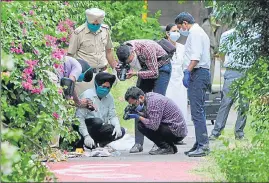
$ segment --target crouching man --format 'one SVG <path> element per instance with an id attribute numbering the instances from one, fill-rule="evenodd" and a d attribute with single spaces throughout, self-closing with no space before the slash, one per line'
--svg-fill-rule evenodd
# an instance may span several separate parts
<path id="1" fill-rule="evenodd" d="M 125 100 L 131 105 L 135 106 L 136 110 L 128 114 L 129 119 L 133 118 L 138 120 L 138 130 L 144 135 L 158 146 L 157 150 L 148 152 L 152 155 L 167 154 L 173 154 L 177 153 L 177 147 L 174 145 L 183 140 L 187 135 L 187 127 L 182 113 L 174 102 L 168 98 L 162 95 L 157 93 L 151 92 L 145 94 L 142 90 L 136 87 L 132 87 L 127 90 L 125 96 Z"/>
<path id="2" fill-rule="evenodd" d="M 109 93 L 112 86 L 116 79 L 115 75 L 103 72 L 101 72 L 96 75 L 94 80 L 95 88 L 88 89 L 82 93 L 80 98 L 84 98 L 88 99 L 88 104 L 87 108 L 77 108 L 76 115 L 81 123 L 77 129 L 82 137 L 80 141 L 76 145 L 77 148 L 83 146 L 83 144 L 88 148 L 92 149 L 96 147 L 98 142 L 100 147 L 104 147 L 111 142 L 119 139 L 123 137 L 125 133 L 125 129 L 120 126 L 119 120 L 116 114 L 114 100 L 111 94 Z"/>

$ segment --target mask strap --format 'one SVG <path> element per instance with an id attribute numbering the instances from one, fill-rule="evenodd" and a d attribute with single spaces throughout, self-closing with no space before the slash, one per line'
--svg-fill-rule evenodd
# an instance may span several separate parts
<path id="1" fill-rule="evenodd" d="M 83 74 L 86 74 L 86 72 L 92 69 L 91 67 L 87 69 Z"/>

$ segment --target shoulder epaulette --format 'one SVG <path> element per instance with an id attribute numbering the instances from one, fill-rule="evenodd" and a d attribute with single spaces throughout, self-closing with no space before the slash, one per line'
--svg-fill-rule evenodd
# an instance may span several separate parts
<path id="1" fill-rule="evenodd" d="M 108 29 L 109 29 L 109 26 L 105 24 L 101 24 L 101 27 Z"/>
<path id="2" fill-rule="evenodd" d="M 80 26 L 76 29 L 75 29 L 74 33 L 77 34 L 78 34 L 83 30 L 85 29 L 85 24 L 84 24 Z"/>

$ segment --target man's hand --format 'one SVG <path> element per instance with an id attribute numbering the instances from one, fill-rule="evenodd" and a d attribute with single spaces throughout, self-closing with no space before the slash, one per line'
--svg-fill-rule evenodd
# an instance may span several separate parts
<path id="1" fill-rule="evenodd" d="M 139 119 L 140 116 L 137 114 L 128 114 L 129 119 Z"/>
<path id="2" fill-rule="evenodd" d="M 122 133 L 120 125 L 115 125 L 113 132 L 112 131 L 112 136 L 115 135 L 115 139 L 117 139 L 117 138 L 122 136 Z"/>
<path id="3" fill-rule="evenodd" d="M 191 74 L 189 70 L 185 69 L 187 70 L 184 70 L 183 84 L 187 89 L 189 86 Z"/>
<path id="4" fill-rule="evenodd" d="M 86 147 L 93 148 L 95 145 L 95 143 L 93 139 L 88 135 L 85 137 L 84 138 L 84 143 Z"/>
<path id="5" fill-rule="evenodd" d="M 84 98 L 80 100 L 80 107 L 87 107 L 88 103 L 88 100 L 85 98 Z"/>
<path id="6" fill-rule="evenodd" d="M 129 79 L 134 76 L 137 75 L 137 72 L 131 71 L 131 70 L 127 73 L 126 74 L 126 79 Z"/>

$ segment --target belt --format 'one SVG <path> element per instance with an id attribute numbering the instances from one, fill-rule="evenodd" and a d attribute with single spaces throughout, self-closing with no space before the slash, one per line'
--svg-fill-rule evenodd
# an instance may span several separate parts
<path id="1" fill-rule="evenodd" d="M 194 71 L 201 69 L 209 70 L 209 69 L 201 67 L 197 68 L 193 68 L 193 72 Z"/>
<path id="2" fill-rule="evenodd" d="M 93 73 L 97 73 L 102 72 L 107 69 L 107 66 L 106 66 L 102 68 L 92 68 Z"/>

